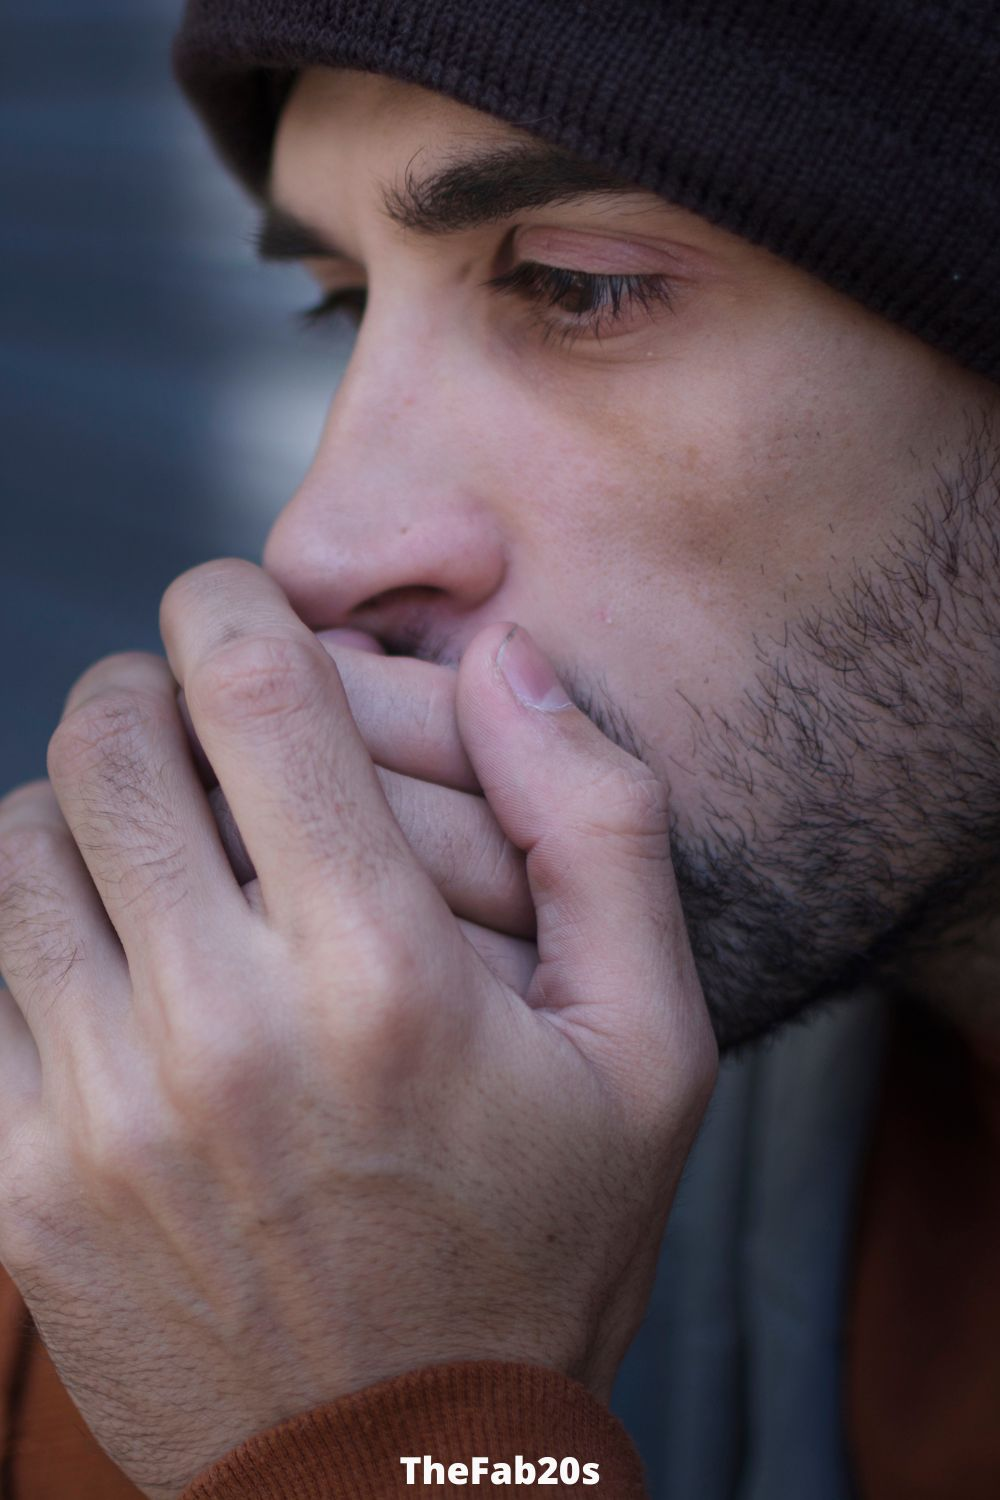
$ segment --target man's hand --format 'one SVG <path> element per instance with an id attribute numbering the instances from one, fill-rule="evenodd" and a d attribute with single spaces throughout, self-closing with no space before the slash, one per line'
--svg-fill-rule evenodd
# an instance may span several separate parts
<path id="1" fill-rule="evenodd" d="M 0 995 L 0 1257 L 21 1289 L 62 1378 L 98 1440 L 146 1495 L 171 1500 L 213 1459 L 288 1416 L 414 1366 L 464 1357 L 529 1360 L 567 1371 L 604 1397 L 645 1303 L 666 1211 L 714 1078 L 715 1052 L 669 864 L 666 795 L 647 769 L 606 740 L 529 662 L 523 682 L 549 709 L 524 706 L 503 676 L 527 640 L 493 625 L 471 642 L 458 672 L 456 710 L 461 743 L 505 838 L 524 853 L 537 924 L 538 965 L 522 991 L 501 980 L 475 948 L 395 819 L 331 659 L 264 572 L 227 560 L 185 573 L 166 593 L 160 618 L 171 671 L 154 657 L 110 657 L 79 680 L 49 750 L 50 781 L 23 788 L 0 804 L 0 966 L 12 993 Z M 257 873 L 245 892 L 229 867 L 176 705 L 177 682 Z"/>
<path id="2" fill-rule="evenodd" d="M 507 840 L 481 791 L 458 734 L 456 708 L 457 672 L 409 658 L 387 658 L 374 638 L 352 630 L 323 631 L 319 639 L 337 665 L 354 721 L 376 766 L 384 794 L 413 851 L 455 913 L 466 936 L 495 973 L 516 988 L 527 987 L 536 966 L 535 917 L 523 854 Z M 179 706 L 223 842 L 239 884 L 248 886 L 256 877 L 231 810 L 197 739 L 181 691 Z"/>

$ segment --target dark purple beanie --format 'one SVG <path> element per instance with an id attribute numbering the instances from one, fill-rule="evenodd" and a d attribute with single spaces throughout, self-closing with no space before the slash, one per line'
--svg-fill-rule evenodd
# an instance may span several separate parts
<path id="1" fill-rule="evenodd" d="M 265 186 L 276 120 L 297 71 L 318 64 L 376 72 L 422 85 L 526 129 L 772 250 L 993 380 L 1000 381 L 1000 2 L 987 0 L 504 0 L 189 0 L 175 55 L 178 76 L 229 163 L 255 193 Z"/>

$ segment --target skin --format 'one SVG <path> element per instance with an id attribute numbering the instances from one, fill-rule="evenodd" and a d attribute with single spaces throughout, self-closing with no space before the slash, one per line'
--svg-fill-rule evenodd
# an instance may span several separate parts
<path id="1" fill-rule="evenodd" d="M 285 113 L 275 155 L 274 196 L 336 238 L 352 258 L 313 265 L 324 287 L 370 284 L 369 312 L 308 478 L 271 533 L 263 571 L 232 559 L 191 570 L 166 591 L 160 617 L 167 659 L 131 654 L 101 661 L 75 685 L 49 749 L 49 776 L 0 804 L 0 1059 L 0 1258 L 24 1293 L 61 1375 L 96 1437 L 148 1496 L 172 1500 L 208 1462 L 286 1415 L 442 1358 L 528 1359 L 574 1376 L 603 1398 L 642 1312 L 665 1217 L 715 1077 L 715 1032 L 730 1044 L 806 1007 L 858 959 L 905 967 L 904 923 L 925 906 L 972 928 L 988 974 L 988 924 L 969 915 L 996 864 L 994 488 L 974 470 L 998 409 L 994 389 L 790 267 L 645 193 L 519 215 L 515 247 L 599 274 L 670 266 L 675 298 L 570 343 L 529 305 L 484 289 L 511 224 L 431 242 L 386 220 L 377 186 L 470 145 L 518 139 L 507 127 L 420 91 L 367 76 L 308 74 Z M 560 675 L 541 709 L 503 674 L 532 636 Z"/>
<path id="2" fill-rule="evenodd" d="M 368 312 L 310 475 L 271 533 L 264 562 L 309 625 L 361 627 L 395 650 L 454 666 L 479 628 L 502 614 L 535 630 L 576 698 L 603 730 L 650 766 L 671 792 L 673 859 L 703 985 L 722 1046 L 754 1036 L 875 967 L 981 1025 L 992 1023 L 996 938 L 987 925 L 996 901 L 975 897 L 998 867 L 1000 778 L 995 750 L 1000 689 L 997 465 L 1000 405 L 997 388 L 773 256 L 647 194 L 566 203 L 517 218 L 516 253 L 600 273 L 669 269 L 675 301 L 566 346 L 535 310 L 485 292 L 511 224 L 430 241 L 387 222 L 374 189 L 461 149 L 518 139 L 517 132 L 437 96 L 383 79 L 318 70 L 305 76 L 284 116 L 273 163 L 273 197 L 327 233 L 352 259 L 311 265 L 323 287 L 369 286 Z"/>

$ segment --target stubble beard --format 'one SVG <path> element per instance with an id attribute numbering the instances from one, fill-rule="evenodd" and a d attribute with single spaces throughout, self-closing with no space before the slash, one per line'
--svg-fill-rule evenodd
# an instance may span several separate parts
<path id="1" fill-rule="evenodd" d="M 856 566 L 848 586 L 792 621 L 780 643 L 755 637 L 758 671 L 733 714 L 686 706 L 692 716 L 699 778 L 705 793 L 696 833 L 674 820 L 670 849 L 696 963 L 721 1048 L 744 1044 L 864 983 L 884 984 L 943 944 L 973 942 L 1000 865 L 1000 431 L 986 411 L 971 419 L 962 451 L 941 459 L 904 532 L 892 538 L 881 556 Z"/>
<path id="2" fill-rule="evenodd" d="M 682 698 L 679 707 L 693 731 L 692 763 L 703 794 L 695 827 L 673 816 L 669 847 L 696 965 L 721 1050 L 737 1048 L 866 983 L 883 983 L 928 952 L 940 959 L 943 944 L 975 943 L 980 917 L 995 913 L 1000 843 L 1000 409 L 969 414 L 966 439 L 957 452 L 942 453 L 905 527 L 878 556 L 856 565 L 847 585 L 787 623 L 781 641 L 754 637 L 758 671 L 735 708 L 727 712 Z M 608 738 L 661 774 L 656 755 L 612 697 L 570 664 L 559 664 L 560 677 L 574 701 Z M 457 669 L 449 641 L 418 625 L 384 642 L 389 655 L 410 655 Z"/>

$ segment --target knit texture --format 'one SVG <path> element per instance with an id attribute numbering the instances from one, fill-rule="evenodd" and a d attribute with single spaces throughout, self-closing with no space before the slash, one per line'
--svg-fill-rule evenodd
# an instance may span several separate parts
<path id="1" fill-rule="evenodd" d="M 290 1420 L 246 1442 L 196 1479 L 180 1500 L 384 1500 L 434 1494 L 448 1500 L 484 1490 L 497 1496 L 611 1497 L 615 1500 L 645 1500 L 646 1492 L 640 1461 L 620 1422 L 582 1386 L 555 1371 L 541 1367 L 484 1361 L 441 1365 L 390 1380 Z M 599 1482 L 493 1486 L 488 1479 L 474 1490 L 470 1483 L 448 1483 L 448 1467 L 479 1455 L 515 1466 L 517 1454 L 535 1465 L 545 1456 L 599 1464 Z M 401 1457 L 426 1455 L 443 1465 L 444 1483 L 408 1484 Z"/>
<path id="2" fill-rule="evenodd" d="M 995 381 L 1000 379 L 1000 9 L 994 0 L 504 0 L 201 0 L 190 0 L 174 54 L 178 76 L 229 163 L 256 194 L 265 187 L 276 120 L 296 71 L 314 63 L 375 72 L 426 86 L 562 146 L 782 256 Z"/>

